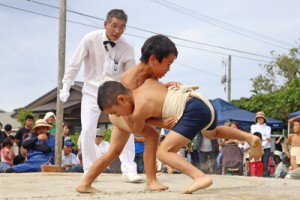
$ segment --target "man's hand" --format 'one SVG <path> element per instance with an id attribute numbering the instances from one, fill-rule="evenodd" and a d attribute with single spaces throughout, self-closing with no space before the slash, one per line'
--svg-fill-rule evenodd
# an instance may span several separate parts
<path id="1" fill-rule="evenodd" d="M 61 101 L 65 103 L 68 99 L 70 95 L 70 92 L 68 91 L 60 90 L 60 92 L 59 97 Z"/>
<path id="2" fill-rule="evenodd" d="M 38 140 L 47 140 L 48 138 L 49 137 L 45 134 L 41 134 L 37 136 Z"/>
<path id="3" fill-rule="evenodd" d="M 69 93 L 71 87 L 72 86 L 66 83 L 65 84 L 64 82 L 63 87 L 60 91 L 59 97 L 62 102 L 66 102 L 68 99 L 70 95 L 70 91 Z"/>
<path id="4" fill-rule="evenodd" d="M 175 87 L 179 87 L 183 85 L 182 83 L 178 82 L 169 82 L 164 85 L 167 87 L 167 88 L 171 86 Z"/>

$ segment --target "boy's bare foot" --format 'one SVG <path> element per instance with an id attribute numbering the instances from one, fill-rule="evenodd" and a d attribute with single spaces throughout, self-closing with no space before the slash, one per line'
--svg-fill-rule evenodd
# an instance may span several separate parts
<path id="1" fill-rule="evenodd" d="M 262 147 L 262 143 L 259 137 L 258 137 L 254 135 L 252 135 L 252 137 L 250 141 L 249 140 L 250 147 L 251 145 L 250 150 L 250 159 L 254 158 L 255 160 L 259 160 L 262 156 L 264 152 Z"/>
<path id="2" fill-rule="evenodd" d="M 97 193 L 101 191 L 91 186 L 79 185 L 76 187 L 76 191 L 80 193 Z"/>
<path id="3" fill-rule="evenodd" d="M 153 181 L 151 182 L 146 184 L 146 188 L 144 188 L 148 191 L 163 191 L 168 189 L 168 186 L 166 186 L 162 184 L 157 181 Z"/>
<path id="4" fill-rule="evenodd" d="M 209 187 L 213 182 L 211 177 L 207 175 L 204 175 L 198 178 L 194 179 L 193 183 L 184 191 L 181 193 L 186 194 L 191 194 L 196 191 L 200 189 L 203 189 Z"/>

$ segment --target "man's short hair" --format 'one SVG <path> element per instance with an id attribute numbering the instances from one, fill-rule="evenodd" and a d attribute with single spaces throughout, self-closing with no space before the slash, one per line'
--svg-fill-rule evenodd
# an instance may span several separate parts
<path id="1" fill-rule="evenodd" d="M 125 14 L 124 10 L 120 9 L 114 9 L 110 10 L 107 14 L 106 19 L 107 22 L 111 22 L 111 19 L 114 17 L 118 19 L 126 21 L 124 22 L 127 23 L 128 17 L 126 13 Z"/>
<path id="2" fill-rule="evenodd" d="M 30 115 L 26 115 L 25 120 L 25 121 L 29 119 L 34 120 L 34 117 L 33 116 L 29 114 Z"/>

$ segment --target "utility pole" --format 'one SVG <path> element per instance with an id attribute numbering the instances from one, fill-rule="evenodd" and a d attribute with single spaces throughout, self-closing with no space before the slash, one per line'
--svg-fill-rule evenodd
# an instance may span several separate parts
<path id="1" fill-rule="evenodd" d="M 63 106 L 63 102 L 60 101 L 59 96 L 59 92 L 62 87 L 62 79 L 64 74 L 65 66 L 65 57 L 66 35 L 66 0 L 60 0 L 60 4 L 59 25 L 59 37 L 58 58 L 58 69 L 57 90 L 57 96 L 56 115 L 56 119 L 55 150 L 55 165 L 59 167 L 59 172 L 61 172 L 62 148 L 62 138 L 63 116 L 64 108 Z"/>
<path id="2" fill-rule="evenodd" d="M 228 95 L 228 102 L 231 102 L 231 55 L 229 55 L 228 60 L 228 82 L 227 80 L 228 86 L 228 91 L 227 89 Z"/>

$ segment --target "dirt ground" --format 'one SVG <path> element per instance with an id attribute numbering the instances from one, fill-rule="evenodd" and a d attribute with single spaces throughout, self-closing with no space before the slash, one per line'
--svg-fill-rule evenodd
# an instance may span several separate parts
<path id="1" fill-rule="evenodd" d="M 175 200 L 203 200 L 229 199 L 238 200 L 270 200 L 268 199 L 293 200 L 300 199 L 299 180 L 251 177 L 216 175 L 212 175 L 214 182 L 212 186 L 207 189 L 201 190 L 189 195 L 180 193 L 185 187 L 191 183 L 191 179 L 185 175 L 179 174 L 162 174 L 158 176 L 159 181 L 164 184 L 169 186 L 169 190 L 162 192 L 153 192 L 145 191 L 145 182 L 136 184 L 124 182 L 120 174 L 104 174 L 100 176 L 93 186 L 102 191 L 101 193 L 91 194 L 83 194 L 77 193 L 74 189 L 81 179 L 83 174 L 65 173 L 25 173 L 23 174 L 0 174 L 0 199 L 6 200 L 29 199 L 56 199 L 63 200 L 92 199 L 113 200 L 117 199 L 128 200 Z"/>

